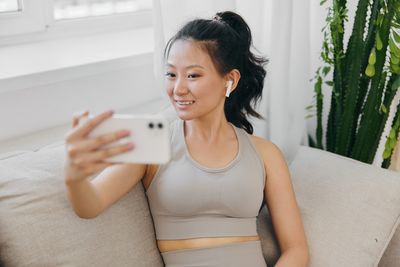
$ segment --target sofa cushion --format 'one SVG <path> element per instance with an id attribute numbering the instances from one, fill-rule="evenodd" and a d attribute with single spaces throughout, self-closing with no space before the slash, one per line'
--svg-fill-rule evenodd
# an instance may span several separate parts
<path id="1" fill-rule="evenodd" d="M 289 167 L 297 200 L 301 213 L 310 249 L 310 267 L 328 267 L 332 266 L 353 267 L 377 266 L 399 223 L 400 207 L 400 177 L 399 173 L 380 168 L 329 152 L 309 147 L 301 146 Z M 273 266 L 279 256 L 279 248 L 277 244 L 268 210 L 264 208 L 260 214 L 257 222 L 258 231 L 262 238 L 262 245 L 268 265 Z M 398 267 L 400 244 L 394 244 L 387 259 L 392 263 L 395 259 L 388 258 L 394 256 Z"/>
<path id="2" fill-rule="evenodd" d="M 0 161 L 0 256 L 7 267 L 20 266 L 135 266 L 151 267 L 164 266 L 156 245 L 153 224 L 141 182 L 111 207 L 94 219 L 80 219 L 73 211 L 68 201 L 65 188 L 63 174 L 63 167 L 65 155 L 64 144 L 33 152 L 29 152 Z"/>
<path id="3" fill-rule="evenodd" d="M 393 237 L 392 238 L 380 262 L 379 263 L 378 267 L 399 267 L 400 261 L 400 226 L 398 226 Z"/>

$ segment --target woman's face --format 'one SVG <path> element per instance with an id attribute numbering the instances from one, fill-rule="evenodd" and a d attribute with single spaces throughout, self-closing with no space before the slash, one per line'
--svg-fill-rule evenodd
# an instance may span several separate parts
<path id="1" fill-rule="evenodd" d="M 217 71 L 209 55 L 205 52 L 193 41 L 178 40 L 172 46 L 166 64 L 166 85 L 167 93 L 179 117 L 184 120 L 189 120 L 213 113 L 223 112 L 224 103 L 225 99 L 226 81 Z"/>

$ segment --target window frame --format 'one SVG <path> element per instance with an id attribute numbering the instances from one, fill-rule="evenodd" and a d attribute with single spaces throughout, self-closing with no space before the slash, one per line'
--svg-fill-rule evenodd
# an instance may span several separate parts
<path id="1" fill-rule="evenodd" d="M 26 33 L 39 32 L 45 30 L 45 25 L 46 17 L 42 5 L 34 5 L 33 2 L 35 1 L 19 1 L 19 4 L 22 5 L 21 11 L 9 12 L 0 13 L 0 38 L 8 36 L 16 35 Z"/>
<path id="2" fill-rule="evenodd" d="M 55 20 L 53 14 L 53 0 L 23 0 L 20 2 L 23 6 L 22 11 L 16 12 L 7 12 L 0 14 L 0 47 L 3 46 L 39 41 L 50 40 L 100 33 L 148 27 L 152 27 L 152 9 L 141 10 L 134 12 L 121 13 L 109 15 L 80 18 L 64 20 Z"/>

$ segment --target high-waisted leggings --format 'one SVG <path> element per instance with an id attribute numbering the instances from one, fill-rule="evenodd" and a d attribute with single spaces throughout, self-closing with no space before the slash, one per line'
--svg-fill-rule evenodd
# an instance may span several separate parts
<path id="1" fill-rule="evenodd" d="M 185 249 L 174 251 L 169 251 L 161 253 L 163 259 L 166 267 L 242 267 L 246 266 L 253 267 L 268 267 L 263 256 L 260 239 L 255 241 L 249 241 L 220 245 L 212 247 L 202 248 Z"/>

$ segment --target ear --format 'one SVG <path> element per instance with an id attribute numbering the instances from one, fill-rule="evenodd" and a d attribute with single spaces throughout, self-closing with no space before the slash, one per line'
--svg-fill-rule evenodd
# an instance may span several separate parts
<path id="1" fill-rule="evenodd" d="M 234 91 L 236 88 L 241 76 L 239 70 L 235 69 L 234 69 L 229 72 L 229 73 L 225 75 L 225 85 L 228 86 L 228 84 L 232 84 L 230 90 L 230 92 Z"/>

